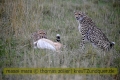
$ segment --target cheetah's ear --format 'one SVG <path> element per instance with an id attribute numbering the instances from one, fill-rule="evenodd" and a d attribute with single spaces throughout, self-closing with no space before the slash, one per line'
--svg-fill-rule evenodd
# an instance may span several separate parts
<path id="1" fill-rule="evenodd" d="M 76 12 L 74 9 L 74 14 Z"/>
<path id="2" fill-rule="evenodd" d="M 83 14 L 85 15 L 89 15 L 87 14 L 89 13 L 84 11 Z"/>
<path id="3" fill-rule="evenodd" d="M 86 12 L 84 11 L 81 13 L 86 14 Z"/>
<path id="4" fill-rule="evenodd" d="M 79 12 L 76 10 L 74 10 L 74 13 Z"/>
<path id="5" fill-rule="evenodd" d="M 74 13 L 78 13 L 82 11 L 74 10 Z"/>
<path id="6" fill-rule="evenodd" d="M 89 12 L 83 12 L 81 13 L 85 16 L 83 17 L 87 17 L 88 13 Z"/>

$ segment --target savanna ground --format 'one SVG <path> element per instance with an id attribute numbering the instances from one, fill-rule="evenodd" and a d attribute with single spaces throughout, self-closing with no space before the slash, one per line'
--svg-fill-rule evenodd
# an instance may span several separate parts
<path id="1" fill-rule="evenodd" d="M 64 68 L 62 67 L 69 68 L 89 68 L 114 67 L 119 69 L 120 67 L 120 4 L 119 0 L 0 0 L 0 73 L 0 80 L 114 80 L 114 77 L 111 75 L 66 75 L 63 74 L 59 75 L 4 75 L 2 72 L 3 68 L 7 67 L 28 68 Z M 75 19 L 74 16 L 74 12 L 75 10 L 79 10 L 84 12 L 91 17 L 96 24 L 106 35 L 108 37 L 110 41 L 114 41 L 116 43 L 114 47 L 110 52 L 103 52 L 103 51 L 96 48 L 92 47 L 90 43 L 86 43 L 86 47 L 84 51 L 83 52 L 80 48 L 80 33 L 79 33 L 77 28 L 78 24 Z M 58 32 L 61 36 L 61 42 L 64 46 L 64 47 L 60 53 L 54 52 L 49 50 L 33 49 L 33 47 L 31 47 L 31 41 L 30 43 L 31 35 L 32 33 L 39 30 L 40 29 L 42 29 L 47 31 L 47 35 L 49 39 L 55 41 L 55 37 Z M 104 53 L 107 55 L 103 56 Z M 117 76 L 118 80 L 120 79 L 119 77 L 118 77 Z"/>

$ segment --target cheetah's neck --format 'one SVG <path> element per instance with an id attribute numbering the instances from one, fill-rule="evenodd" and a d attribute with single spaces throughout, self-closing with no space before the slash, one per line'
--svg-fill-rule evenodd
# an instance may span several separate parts
<path id="1" fill-rule="evenodd" d="M 79 23 L 78 29 L 81 34 L 81 28 L 82 24 Z"/>

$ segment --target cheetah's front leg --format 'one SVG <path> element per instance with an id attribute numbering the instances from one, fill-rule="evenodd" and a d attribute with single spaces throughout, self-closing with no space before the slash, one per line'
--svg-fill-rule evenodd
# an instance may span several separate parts
<path id="1" fill-rule="evenodd" d="M 81 40 L 82 39 L 80 43 L 80 48 L 84 50 L 85 48 L 85 36 L 82 36 Z"/>

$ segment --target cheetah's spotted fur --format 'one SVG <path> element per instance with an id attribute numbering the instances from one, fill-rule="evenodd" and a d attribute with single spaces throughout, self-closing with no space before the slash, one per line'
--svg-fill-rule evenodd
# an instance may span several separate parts
<path id="1" fill-rule="evenodd" d="M 44 30 L 40 30 L 36 32 L 35 31 L 32 35 L 32 38 L 34 42 L 42 38 L 47 38 L 47 34 Z"/>
<path id="2" fill-rule="evenodd" d="M 92 20 L 92 19 L 87 16 L 87 15 L 82 12 L 73 12 L 75 13 L 75 17 L 77 20 L 79 24 L 78 28 L 80 33 L 81 33 L 82 37 L 81 47 L 83 47 L 85 43 L 85 41 L 87 41 L 93 44 L 93 45 L 98 47 L 104 50 L 108 50 L 107 51 L 111 49 L 113 47 L 114 43 L 115 42 L 110 42 L 103 32 L 102 33 L 101 29 L 97 28 L 95 24 Z"/>

